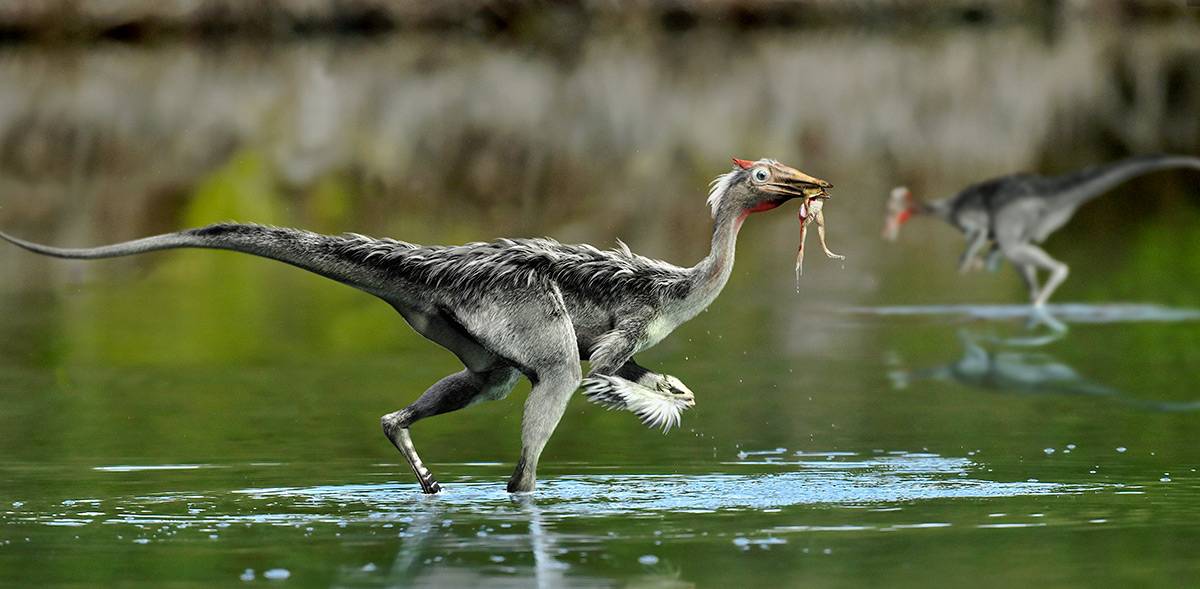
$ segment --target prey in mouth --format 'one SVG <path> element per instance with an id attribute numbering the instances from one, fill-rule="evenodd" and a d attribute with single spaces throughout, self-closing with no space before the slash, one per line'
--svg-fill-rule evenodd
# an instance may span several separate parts
<path id="1" fill-rule="evenodd" d="M 834 253 L 827 247 L 825 231 L 825 222 L 823 214 L 824 202 L 829 198 L 828 193 L 823 190 L 819 195 L 806 198 L 802 201 L 799 212 L 800 234 L 795 266 L 796 286 L 799 293 L 800 280 L 803 271 L 804 247 L 809 224 L 816 224 L 820 244 L 826 256 L 833 259 L 844 260 L 845 256 Z"/>
<path id="2" fill-rule="evenodd" d="M 752 182 L 758 190 L 773 197 L 752 208 L 747 212 L 756 212 L 772 209 L 792 199 L 799 199 L 801 203 L 799 212 L 800 232 L 800 241 L 797 252 L 795 268 L 797 291 L 803 267 L 804 246 L 808 225 L 815 222 L 822 247 L 828 257 L 841 260 L 846 258 L 831 251 L 826 244 L 823 211 L 824 201 L 830 199 L 829 190 L 833 185 L 826 181 L 809 175 L 773 160 L 762 160 L 755 162 L 734 158 L 733 163 L 748 173 Z"/>

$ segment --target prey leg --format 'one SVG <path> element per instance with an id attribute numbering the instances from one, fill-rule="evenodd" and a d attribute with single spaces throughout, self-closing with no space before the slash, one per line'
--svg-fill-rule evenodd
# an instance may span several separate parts
<path id="1" fill-rule="evenodd" d="M 845 256 L 837 254 L 831 251 L 826 244 L 825 227 L 823 215 L 823 210 L 815 215 L 815 221 L 817 225 L 818 235 L 821 246 L 826 256 L 830 258 L 841 260 L 845 260 Z"/>
<path id="2" fill-rule="evenodd" d="M 802 275 L 802 271 L 804 258 L 804 247 L 807 231 L 807 223 L 802 221 L 800 229 L 800 237 L 795 266 L 796 288 L 797 292 L 800 292 L 800 279 Z"/>
<path id="3" fill-rule="evenodd" d="M 424 465 L 414 447 L 409 430 L 410 426 L 420 419 L 461 409 L 479 401 L 504 398 L 512 388 L 519 375 L 517 370 L 507 367 L 497 367 L 485 372 L 461 371 L 437 382 L 408 407 L 381 417 L 384 433 L 405 458 L 425 493 L 434 494 L 440 490 L 440 486 L 430 471 Z"/>

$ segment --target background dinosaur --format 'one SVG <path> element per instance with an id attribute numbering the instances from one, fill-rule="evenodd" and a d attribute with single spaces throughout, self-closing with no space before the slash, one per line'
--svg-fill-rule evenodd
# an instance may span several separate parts
<path id="1" fill-rule="evenodd" d="M 1045 252 L 1039 245 L 1070 220 L 1080 206 L 1133 177 L 1161 170 L 1176 168 L 1200 169 L 1200 158 L 1169 155 L 1154 155 L 1130 158 L 1060 176 L 1017 174 L 999 177 L 969 186 L 954 196 L 934 201 L 919 201 L 906 186 L 894 188 L 888 198 L 883 237 L 892 241 L 897 239 L 901 227 L 915 215 L 935 216 L 966 234 L 967 246 L 960 258 L 959 271 L 964 272 L 980 265 L 979 257 L 990 242 L 992 265 L 1002 256 L 1012 262 L 1026 283 L 1031 303 L 1037 306 L 1044 305 L 1069 274 L 1068 266 Z M 1045 284 L 1038 287 L 1037 269 L 1050 272 Z"/>

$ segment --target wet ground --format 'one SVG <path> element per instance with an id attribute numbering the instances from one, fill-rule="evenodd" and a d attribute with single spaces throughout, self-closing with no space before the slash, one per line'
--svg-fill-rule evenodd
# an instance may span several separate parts
<path id="1" fill-rule="evenodd" d="M 878 239 L 885 194 L 897 182 L 934 197 L 995 174 L 1026 170 L 1060 172 L 1136 152 L 1198 152 L 1195 25 L 1175 22 L 1153 30 L 973 28 L 893 35 L 851 30 L 588 39 L 558 50 L 407 35 L 344 44 L 316 41 L 277 46 L 0 48 L 0 224 L 18 236 L 64 245 L 95 244 L 232 219 L 447 244 L 503 236 L 548 236 L 610 247 L 620 237 L 637 252 L 689 265 L 709 243 L 705 185 L 735 157 L 770 156 L 832 181 L 837 189 L 825 209 L 832 249 L 849 257 L 843 264 L 810 255 L 798 295 L 794 290 L 795 208 L 757 215 L 742 232 L 734 274 L 719 300 L 638 360 L 682 379 L 698 396 L 679 429 L 665 435 L 576 398 L 547 449 L 536 495 L 512 498 L 503 489 L 518 449 L 524 382 L 509 398 L 417 424 L 413 439 L 447 491 L 425 498 L 379 429 L 379 416 L 408 404 L 433 381 L 460 368 L 452 356 L 413 334 L 389 306 L 291 267 L 225 252 L 173 252 L 91 264 L 48 260 L 0 246 L 0 585 L 45 585 L 564 586 L 1175 586 L 1200 576 L 1200 444 L 1199 201 L 1194 174 L 1164 173 L 1135 181 L 1088 206 L 1045 247 L 1073 269 L 1047 314 L 1031 314 L 1015 272 L 956 274 L 962 239 L 950 228 L 917 218 L 893 245 Z"/>

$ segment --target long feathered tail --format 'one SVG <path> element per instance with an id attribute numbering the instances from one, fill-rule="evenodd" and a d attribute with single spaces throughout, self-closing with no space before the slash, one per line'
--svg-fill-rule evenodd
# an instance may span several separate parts
<path id="1" fill-rule="evenodd" d="M 1141 175 L 1162 170 L 1178 168 L 1188 168 L 1200 170 L 1200 158 L 1188 156 L 1172 155 L 1149 155 L 1130 158 L 1104 165 L 1090 168 L 1055 179 L 1055 199 L 1077 205 L 1103 194 L 1110 189 L 1128 180 Z"/>
<path id="2" fill-rule="evenodd" d="M 54 257 L 72 259 L 94 259 L 118 257 L 169 249 L 186 248 L 218 249 L 240 252 L 283 262 L 376 294 L 384 277 L 380 269 L 343 254 L 346 244 L 352 241 L 364 241 L 368 238 L 328 236 L 296 229 L 271 227 L 259 225 L 226 223 L 91 248 L 61 248 L 31 242 L 0 232 L 0 238 L 32 252 Z M 412 247 L 401 242 L 390 242 L 396 247 Z"/>

